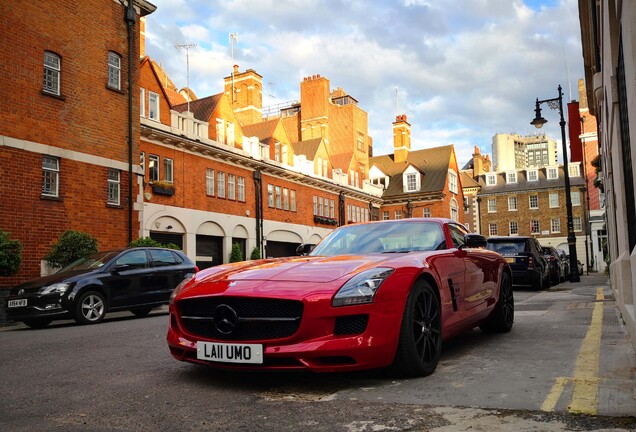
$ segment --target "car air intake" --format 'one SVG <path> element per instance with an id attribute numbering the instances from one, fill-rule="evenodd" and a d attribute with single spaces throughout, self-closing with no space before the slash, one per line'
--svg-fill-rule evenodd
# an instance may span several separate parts
<path id="1" fill-rule="evenodd" d="M 334 331 L 334 335 L 351 335 L 362 334 L 366 330 L 368 321 L 368 315 L 364 314 L 365 315 L 360 315 L 340 316 L 336 318 L 335 328 Z"/>

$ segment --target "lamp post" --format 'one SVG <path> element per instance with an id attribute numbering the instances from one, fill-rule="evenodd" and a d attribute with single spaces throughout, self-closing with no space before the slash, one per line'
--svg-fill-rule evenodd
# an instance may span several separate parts
<path id="1" fill-rule="evenodd" d="M 580 282 L 580 276 L 578 272 L 578 268 L 576 248 L 576 240 L 573 227 L 572 207 L 568 163 L 565 127 L 566 123 L 564 119 L 563 110 L 563 94 L 561 84 L 558 87 L 558 97 L 556 98 L 542 100 L 536 99 L 535 112 L 535 117 L 530 124 L 537 128 L 541 128 L 548 121 L 541 116 L 541 111 L 540 104 L 547 103 L 550 109 L 559 109 L 563 152 L 565 184 L 567 219 L 568 234 L 567 238 L 569 250 L 570 264 L 570 282 Z"/>

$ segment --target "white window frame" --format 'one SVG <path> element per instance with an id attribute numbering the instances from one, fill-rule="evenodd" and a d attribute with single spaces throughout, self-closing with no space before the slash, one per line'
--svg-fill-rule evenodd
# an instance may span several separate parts
<path id="1" fill-rule="evenodd" d="M 517 182 L 517 173 L 515 172 L 510 172 L 506 173 L 506 180 L 507 184 L 516 184 Z"/>
<path id="2" fill-rule="evenodd" d="M 227 198 L 231 200 L 235 200 L 236 198 L 236 176 L 233 174 L 228 174 L 227 189 Z"/>
<path id="3" fill-rule="evenodd" d="M 108 169 L 107 188 L 108 192 L 107 197 L 107 203 L 110 205 L 120 205 L 121 176 L 120 170 L 110 168 Z"/>
<path id="4" fill-rule="evenodd" d="M 486 185 L 488 186 L 492 186 L 496 185 L 496 175 L 494 174 L 486 174 Z"/>
<path id="5" fill-rule="evenodd" d="M 529 209 L 533 210 L 538 209 L 539 209 L 539 196 L 536 194 L 532 195 L 529 195 Z M 532 200 L 533 202 L 533 198 L 536 198 L 536 206 L 533 207 Z"/>
<path id="6" fill-rule="evenodd" d="M 516 221 L 509 221 L 509 235 L 513 236 L 514 235 L 518 235 L 519 233 L 518 226 L 518 222 Z"/>
<path id="7" fill-rule="evenodd" d="M 559 208 L 559 196 L 558 192 L 550 192 L 549 195 L 549 207 L 552 208 Z"/>
<path id="8" fill-rule="evenodd" d="M 582 219 L 580 216 L 576 216 L 572 218 L 573 224 L 573 230 L 576 232 L 581 232 L 582 230 Z"/>
<path id="9" fill-rule="evenodd" d="M 511 211 L 517 211 L 518 209 L 518 201 L 516 196 L 509 196 L 508 199 L 508 210 Z"/>
<path id="10" fill-rule="evenodd" d="M 455 194 L 459 193 L 458 192 L 458 185 L 457 174 L 455 171 L 449 170 L 448 175 L 449 191 Z"/>
<path id="11" fill-rule="evenodd" d="M 238 189 L 237 198 L 239 202 L 245 202 L 245 177 L 239 176 L 237 177 L 237 181 Z"/>
<path id="12" fill-rule="evenodd" d="M 492 198 L 487 200 L 487 207 L 488 213 L 494 213 L 497 211 L 496 204 L 496 199 L 494 198 Z"/>
<path id="13" fill-rule="evenodd" d="M 273 208 L 274 206 L 274 185 L 272 184 L 268 184 L 268 207 Z"/>
<path id="14" fill-rule="evenodd" d="M 216 140 L 217 142 L 225 144 L 225 123 L 223 119 L 217 117 L 216 122 Z"/>
<path id="15" fill-rule="evenodd" d="M 52 197 L 59 197 L 60 164 L 60 159 L 57 157 L 47 155 L 43 155 L 42 160 L 42 190 L 41 192 L 43 196 Z"/>
<path id="16" fill-rule="evenodd" d="M 423 217 L 431 217 L 431 211 L 430 207 L 427 207 L 423 208 Z"/>
<path id="17" fill-rule="evenodd" d="M 552 218 L 550 223 L 551 227 L 551 232 L 554 233 L 560 233 L 561 231 L 560 222 L 560 218 Z"/>
<path id="18" fill-rule="evenodd" d="M 580 175 L 580 166 L 577 164 L 570 164 L 572 165 L 568 165 L 569 175 L 571 177 L 579 177 Z"/>
<path id="19" fill-rule="evenodd" d="M 320 216 L 324 216 L 324 198 L 322 197 L 318 197 L 318 215 Z"/>
<path id="20" fill-rule="evenodd" d="M 121 56 L 113 51 L 108 51 L 108 87 L 117 90 L 121 90 Z"/>
<path id="21" fill-rule="evenodd" d="M 159 94 L 155 93 L 156 92 L 149 91 L 148 100 L 148 119 L 156 121 L 160 121 L 160 99 Z"/>
<path id="22" fill-rule="evenodd" d="M 217 173 L 217 197 L 220 198 L 225 198 L 226 196 L 225 172 L 219 171 Z"/>
<path id="23" fill-rule="evenodd" d="M 274 160 L 277 162 L 281 162 L 281 143 L 277 141 L 274 144 L 274 150 L 275 148 Z M 322 175 L 322 173 L 319 174 Z"/>
<path id="24" fill-rule="evenodd" d="M 383 220 L 390 220 L 390 212 L 388 211 L 383 211 Z"/>
<path id="25" fill-rule="evenodd" d="M 149 182 L 159 181 L 160 177 L 160 156 L 151 154 L 149 156 L 149 161 L 148 165 L 149 169 Z"/>
<path id="26" fill-rule="evenodd" d="M 227 144 L 231 146 L 235 146 L 235 128 L 234 123 L 228 122 L 227 125 Z"/>
<path id="27" fill-rule="evenodd" d="M 283 188 L 283 209 L 285 210 L 289 210 L 289 189 L 287 188 Z"/>
<path id="28" fill-rule="evenodd" d="M 489 236 L 497 236 L 498 234 L 498 227 L 496 223 L 490 223 L 488 224 Z"/>
<path id="29" fill-rule="evenodd" d="M 146 113 L 145 112 L 145 90 L 144 88 L 140 88 L 140 117 L 145 117 Z"/>
<path id="30" fill-rule="evenodd" d="M 164 180 L 168 182 L 173 183 L 173 170 L 174 164 L 173 159 L 169 158 L 164 158 Z"/>
<path id="31" fill-rule="evenodd" d="M 43 92 L 60 96 L 61 80 L 61 57 L 58 55 L 50 51 L 45 51 L 44 54 Z"/>
<path id="32" fill-rule="evenodd" d="M 407 184 L 406 191 L 409 192 L 416 192 L 417 190 L 417 174 L 415 173 L 410 173 L 406 174 L 406 186 Z"/>
<path id="33" fill-rule="evenodd" d="M 215 173 L 214 169 L 207 168 L 206 171 L 206 194 L 209 196 L 214 196 L 215 194 Z"/>
<path id="34" fill-rule="evenodd" d="M 571 202 L 572 206 L 580 206 L 581 204 L 581 195 L 580 191 L 571 191 Z"/>
<path id="35" fill-rule="evenodd" d="M 556 167 L 547 167 L 546 170 L 546 178 L 549 180 L 554 180 L 558 179 L 558 168 Z"/>
<path id="36" fill-rule="evenodd" d="M 276 208 L 278 209 L 282 209 L 282 190 L 281 186 L 275 186 L 275 200 Z"/>
<path id="37" fill-rule="evenodd" d="M 538 181 L 539 179 L 538 170 L 536 169 L 531 169 L 527 170 L 527 181 L 531 182 Z"/>
<path id="38" fill-rule="evenodd" d="M 454 221 L 459 221 L 459 209 L 458 205 L 457 200 L 453 197 L 450 202 L 450 219 Z"/>
<path id="39" fill-rule="evenodd" d="M 290 209 L 292 212 L 296 212 L 297 211 L 296 198 L 296 190 L 290 190 Z"/>
<path id="40" fill-rule="evenodd" d="M 335 201 L 332 199 L 330 199 L 330 212 L 329 217 L 334 218 L 335 216 Z"/>
<path id="41" fill-rule="evenodd" d="M 400 210 L 395 210 L 395 220 L 399 220 L 402 219 L 402 211 Z"/>
<path id="42" fill-rule="evenodd" d="M 540 234 L 540 221 L 538 220 L 531 220 L 530 223 L 530 228 L 531 234 Z M 536 231 L 535 229 L 536 227 Z"/>

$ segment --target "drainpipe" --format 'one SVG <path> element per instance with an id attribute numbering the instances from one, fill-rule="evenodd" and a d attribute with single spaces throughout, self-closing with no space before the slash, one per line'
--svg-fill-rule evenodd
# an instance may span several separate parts
<path id="1" fill-rule="evenodd" d="M 136 13 L 133 4 L 133 0 L 128 0 L 125 19 L 127 23 L 128 37 L 128 160 L 129 164 L 128 171 L 128 243 L 132 242 L 133 204 L 133 116 L 133 88 L 132 86 L 133 76 L 132 72 L 134 59 L 134 34 L 136 17 Z"/>
<path id="2" fill-rule="evenodd" d="M 339 206 L 338 210 L 339 222 L 339 226 L 342 226 L 347 224 L 347 222 L 345 218 L 345 196 L 343 192 L 341 191 L 339 195 Z"/>
<path id="3" fill-rule="evenodd" d="M 261 258 L 264 258 L 263 243 L 262 236 L 263 214 L 262 186 L 261 176 L 261 172 L 257 169 L 253 174 L 255 189 L 256 219 L 256 240 L 257 246 L 260 250 Z"/>

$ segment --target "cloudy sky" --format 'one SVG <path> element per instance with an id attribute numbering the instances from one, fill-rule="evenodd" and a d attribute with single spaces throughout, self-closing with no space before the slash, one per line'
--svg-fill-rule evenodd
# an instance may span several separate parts
<path id="1" fill-rule="evenodd" d="M 272 105 L 299 99 L 299 84 L 305 76 L 319 74 L 329 79 L 332 90 L 339 86 L 356 99 L 369 116 L 369 132 L 374 142 L 374 155 L 392 153 L 392 124 L 397 114 L 406 114 L 411 125 L 412 149 L 454 144 L 461 166 L 469 160 L 475 145 L 484 153 L 491 153 L 492 137 L 497 133 L 536 134 L 537 130 L 529 124 L 534 116 L 534 100 L 558 97 L 557 86 L 563 85 L 565 102 L 578 98 L 577 83 L 583 72 L 577 0 L 184 0 L 149 0 L 158 7 L 146 20 L 146 54 L 163 65 L 179 89 L 186 86 L 186 54 L 175 49 L 175 44 L 197 44 L 190 51 L 190 86 L 199 98 L 223 92 L 223 77 L 230 75 L 234 63 L 242 70 L 255 69 L 263 78 L 263 105 Z M 544 128 L 548 136 L 560 142 L 559 114 L 544 105 L 543 115 L 549 122 Z M 229 36 L 238 34 L 233 60 Z"/>

